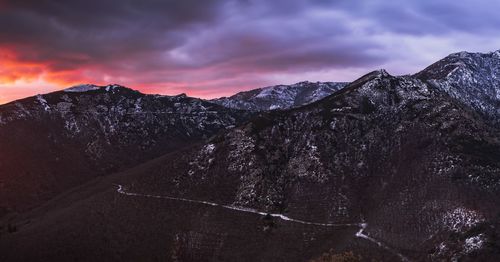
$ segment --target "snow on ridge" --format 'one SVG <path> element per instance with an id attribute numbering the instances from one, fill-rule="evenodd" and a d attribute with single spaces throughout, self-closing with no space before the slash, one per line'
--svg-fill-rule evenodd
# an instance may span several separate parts
<path id="1" fill-rule="evenodd" d="M 312 83 L 308 81 L 304 81 L 302 82 L 301 82 L 289 85 L 278 85 L 265 87 L 261 89 L 260 93 L 255 96 L 255 98 L 266 98 L 276 96 L 278 97 L 283 96 L 291 96 L 298 95 L 296 94 L 298 90 L 294 90 L 292 89 L 300 88 L 304 87 L 306 85 Z M 320 83 L 319 81 L 318 84 Z"/>
<path id="2" fill-rule="evenodd" d="M 491 52 L 492 57 L 499 59 L 500 59 L 500 50 L 496 50 L 498 51 Z"/>
<path id="3" fill-rule="evenodd" d="M 50 107 L 47 102 L 43 97 L 41 94 L 40 94 L 36 96 L 36 98 L 40 105 L 43 107 L 44 111 L 49 111 L 50 109 Z"/>
<path id="4" fill-rule="evenodd" d="M 470 253 L 477 250 L 481 249 L 485 244 L 485 243 L 487 240 L 485 234 L 481 233 L 481 234 L 471 237 L 467 238 L 464 243 L 464 249 L 466 253 Z"/>
<path id="5" fill-rule="evenodd" d="M 311 103 L 321 99 L 344 87 L 348 83 L 340 82 L 314 82 L 305 81 L 289 85 L 282 85 L 270 86 L 243 92 L 238 93 L 229 98 L 225 97 L 211 100 L 213 102 L 226 107 L 246 110 L 259 111 L 276 110 L 287 109 L 297 107 Z"/>
<path id="6" fill-rule="evenodd" d="M 262 88 L 262 89 L 259 94 L 256 95 L 255 98 L 265 98 L 273 95 L 273 93 L 282 93 L 286 87 L 282 86 L 270 86 L 272 87 L 268 87 Z"/>
<path id="7" fill-rule="evenodd" d="M 125 88 L 123 86 L 116 84 L 110 84 L 106 86 L 105 89 L 106 92 L 110 92 L 110 91 L 114 93 L 117 89 L 121 88 Z"/>
<path id="8" fill-rule="evenodd" d="M 449 211 L 443 216 L 443 223 L 446 228 L 454 232 L 463 232 L 469 230 L 476 225 L 484 221 L 484 217 L 479 213 L 477 211 L 461 207 L 459 207 Z"/>
<path id="9" fill-rule="evenodd" d="M 95 85 L 89 84 L 81 84 L 83 85 L 78 85 L 65 89 L 64 92 L 84 92 L 98 90 L 100 89 L 100 87 Z"/>

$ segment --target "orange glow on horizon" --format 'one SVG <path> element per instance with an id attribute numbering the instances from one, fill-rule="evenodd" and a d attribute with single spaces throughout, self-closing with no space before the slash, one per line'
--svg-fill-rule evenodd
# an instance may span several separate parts
<path id="1" fill-rule="evenodd" d="M 15 53 L 7 49 L 0 49 L 0 104 L 4 104 L 9 102 L 38 94 L 64 89 L 74 85 L 85 83 L 100 85 L 114 84 L 115 83 L 149 94 L 176 95 L 181 93 L 185 93 L 189 96 L 209 99 L 224 96 L 232 95 L 235 90 L 241 90 L 245 88 L 243 86 L 227 89 L 213 88 L 199 89 L 192 86 L 205 87 L 219 87 L 223 85 L 216 80 L 195 81 L 190 83 L 168 82 L 146 83 L 141 83 L 132 77 L 118 77 L 102 73 L 99 69 L 91 68 L 83 68 L 72 70 L 67 70 L 51 71 L 49 62 L 46 64 L 19 60 Z"/>
<path id="2" fill-rule="evenodd" d="M 42 94 L 67 88 L 75 85 L 88 83 L 97 85 L 118 84 L 140 91 L 147 94 L 176 95 L 181 93 L 185 93 L 189 96 L 207 99 L 233 95 L 234 93 L 252 88 L 253 87 L 240 83 L 232 86 L 233 80 L 224 78 L 218 80 L 208 79 L 190 79 L 175 81 L 165 81 L 155 82 L 149 81 L 148 76 L 143 76 L 143 73 L 138 72 L 136 76 L 126 72 L 117 72 L 112 69 L 102 68 L 98 65 L 83 65 L 79 68 L 75 69 L 69 69 L 53 70 L 50 61 L 44 62 L 22 61 L 15 52 L 7 48 L 0 47 L 0 104 L 4 104 L 9 102 L 38 94 Z M 212 75 L 210 69 L 202 69 L 192 74 L 194 75 Z M 185 72 L 179 71 L 180 74 Z"/>
<path id="3" fill-rule="evenodd" d="M 21 62 L 17 59 L 16 55 L 8 50 L 4 49 L 0 49 L 0 84 L 12 84 L 19 80 L 26 81 L 33 81 L 38 79 L 45 69 L 44 65 L 39 63 Z"/>
<path id="4" fill-rule="evenodd" d="M 20 82 L 24 85 L 31 83 L 41 82 L 61 87 L 61 88 L 70 86 L 75 84 L 91 82 L 92 78 L 83 77 L 82 69 L 55 70 L 51 70 L 51 66 L 52 62 L 48 61 L 47 62 L 21 61 L 16 53 L 6 48 L 0 48 L 0 85 L 4 86 L 11 85 L 16 85 Z"/>

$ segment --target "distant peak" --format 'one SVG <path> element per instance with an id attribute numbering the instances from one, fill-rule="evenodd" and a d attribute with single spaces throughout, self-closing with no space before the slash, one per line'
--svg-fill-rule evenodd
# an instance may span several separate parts
<path id="1" fill-rule="evenodd" d="M 492 56 L 493 57 L 499 59 L 500 59 L 500 49 L 495 51 L 490 53 Z"/>
<path id="2" fill-rule="evenodd" d="M 103 90 L 106 92 L 111 92 L 115 93 L 117 91 L 122 90 L 126 90 L 135 92 L 139 92 L 139 91 L 131 89 L 121 85 L 117 84 L 111 84 L 103 86 L 100 86 L 92 84 L 79 84 L 81 85 L 76 85 L 63 90 L 65 92 L 80 93 L 99 90 Z"/>
<path id="3" fill-rule="evenodd" d="M 66 92 L 84 92 L 98 90 L 100 89 L 100 87 L 95 85 L 89 84 L 79 84 L 81 85 L 76 85 L 63 90 Z"/>
<path id="4" fill-rule="evenodd" d="M 454 53 L 449 56 L 452 56 L 462 58 L 464 58 L 470 55 L 470 53 L 465 51 L 461 51 L 461 52 Z"/>
<path id="5" fill-rule="evenodd" d="M 177 95 L 174 97 L 181 98 L 186 98 L 187 96 L 187 94 L 186 93 L 182 93 Z"/>
<path id="6" fill-rule="evenodd" d="M 381 76 L 385 76 L 383 77 L 388 76 L 392 76 L 384 69 L 379 69 L 378 71 L 380 75 Z"/>
<path id="7" fill-rule="evenodd" d="M 392 76 L 384 69 L 380 69 L 378 70 L 372 71 L 371 73 L 367 74 L 367 76 L 378 77 L 385 77 Z"/>
<path id="8" fill-rule="evenodd" d="M 362 85 L 366 83 L 375 79 L 381 79 L 392 76 L 384 69 L 380 69 L 371 72 L 365 75 L 364 75 L 350 84 L 351 86 L 354 85 Z"/>
<path id="9" fill-rule="evenodd" d="M 498 50 L 494 51 L 485 53 L 477 52 L 471 52 L 463 51 L 455 53 L 450 54 L 449 57 L 461 58 L 480 57 L 489 56 L 497 58 L 500 58 L 500 50 Z"/>

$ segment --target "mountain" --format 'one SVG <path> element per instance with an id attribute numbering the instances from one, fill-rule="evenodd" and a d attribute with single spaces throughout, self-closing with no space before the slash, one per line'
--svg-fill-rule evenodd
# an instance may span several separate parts
<path id="1" fill-rule="evenodd" d="M 439 72 L 439 68 L 448 68 L 444 62 L 436 64 L 416 75 L 393 76 L 384 70 L 371 72 L 330 95 L 307 105 L 286 110 L 267 110 L 252 115 L 183 96 L 163 98 L 175 104 L 186 98 L 187 108 L 196 102 L 225 116 L 222 112 L 241 121 L 221 122 L 217 133 L 196 143 L 187 143 L 154 159 L 138 160 L 139 165 L 87 181 L 28 211 L 7 216 L 0 220 L 0 261 L 311 261 L 329 257 L 333 260 L 343 258 L 365 261 L 500 261 L 500 129 L 478 104 L 488 105 L 487 97 L 476 95 L 477 104 L 465 83 L 476 89 L 496 78 L 497 71 L 485 69 L 492 54 L 477 55 L 485 58 L 477 67 Z M 86 101 L 112 92 L 112 88 L 84 86 L 65 91 L 62 95 L 74 95 Z M 34 111 L 51 110 L 56 104 L 44 95 Z M 68 139 L 56 143 L 71 148 Z M 63 122 L 54 130 L 67 130 Z M 11 159 L 20 162 L 21 153 Z M 150 137 L 142 132 L 140 141 Z M 135 100 L 127 97 L 128 104 L 133 105 Z M 124 151 L 114 152 L 110 160 Z M 86 152 L 81 148 L 74 148 L 75 152 Z M 30 130 L 44 130 L 30 125 Z M 157 96 L 145 96 L 156 101 Z M 453 92 L 460 87 L 464 92 Z M 30 98 L 35 105 L 37 98 Z M 478 80 L 465 81 L 471 77 Z"/>
<path id="2" fill-rule="evenodd" d="M 27 210 L 73 187 L 97 177 L 119 171 L 180 148 L 197 143 L 226 128 L 239 124 L 249 116 L 246 112 L 225 108 L 202 100 L 181 95 L 175 96 L 146 95 L 134 90 L 117 85 L 100 86 L 90 85 L 80 85 L 61 91 L 43 95 L 39 95 L 0 106 L 0 202 L 0 214 L 15 211 Z"/>
<path id="3" fill-rule="evenodd" d="M 449 94 L 454 98 L 466 104 L 481 113 L 482 116 L 496 125 L 500 124 L 500 50 L 489 53 L 475 53 L 463 52 L 452 54 L 428 67 L 414 76 L 426 81 Z"/>
<path id="4" fill-rule="evenodd" d="M 162 170 L 169 170 L 169 175 L 149 173 L 125 185 L 130 192 L 204 200 L 284 215 L 298 220 L 329 224 L 347 224 L 366 223 L 365 233 L 383 246 L 374 245 L 374 241 L 361 241 L 353 234 L 350 238 L 339 232 L 345 241 L 332 247 L 336 252 L 352 251 L 368 258 L 380 256 L 382 260 L 401 258 L 417 260 L 499 258 L 499 232 L 500 205 L 496 196 L 500 191 L 500 136 L 498 130 L 490 126 L 472 110 L 439 89 L 411 76 L 395 77 L 382 70 L 367 74 L 340 91 L 316 103 L 289 111 L 276 111 L 260 115 L 247 123 L 213 139 L 208 143 L 170 161 Z M 186 247 L 185 253 L 197 251 Z"/>
<path id="5" fill-rule="evenodd" d="M 321 99 L 343 88 L 348 83 L 336 82 L 309 82 L 305 81 L 291 85 L 280 85 L 261 88 L 238 93 L 230 97 L 226 97 L 210 100 L 213 102 L 226 107 L 245 110 L 257 111 L 261 111 L 281 109 L 288 109 L 302 106 Z"/>
<path id="6" fill-rule="evenodd" d="M 8 223 L 15 232 L 0 237 L 0 258 L 6 261 L 27 260 L 70 260 L 267 261 L 307 261 L 330 253 L 334 257 L 353 255 L 368 260 L 394 261 L 423 260 L 497 261 L 500 257 L 500 204 L 497 197 L 500 192 L 500 133 L 473 108 L 426 81 L 413 76 L 394 77 L 381 70 L 367 74 L 334 94 L 312 104 L 290 110 L 263 112 L 237 127 L 218 134 L 204 143 L 170 153 L 129 170 L 92 181 L 63 195 L 32 211 L 10 219 Z"/>

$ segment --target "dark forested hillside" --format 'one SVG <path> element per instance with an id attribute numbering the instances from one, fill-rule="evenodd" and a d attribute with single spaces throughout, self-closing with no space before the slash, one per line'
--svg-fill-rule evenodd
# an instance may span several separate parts
<path id="1" fill-rule="evenodd" d="M 199 142 L 224 129 L 240 123 L 248 117 L 247 113 L 222 107 L 202 100 L 188 97 L 184 95 L 172 96 L 145 95 L 136 91 L 117 85 L 103 86 L 82 85 L 58 92 L 28 98 L 0 106 L 0 186 L 0 208 L 1 212 L 26 210 L 62 192 L 99 176 L 116 172 L 188 145 Z"/>

